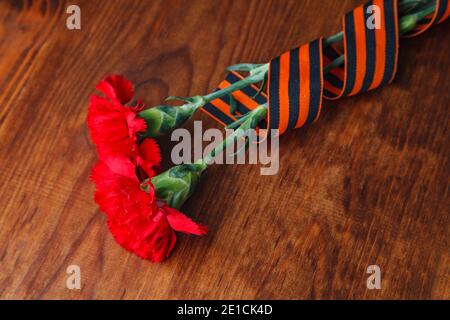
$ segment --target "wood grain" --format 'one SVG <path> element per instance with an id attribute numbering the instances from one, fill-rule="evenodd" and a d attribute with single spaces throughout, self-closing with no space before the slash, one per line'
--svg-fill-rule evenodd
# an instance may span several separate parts
<path id="1" fill-rule="evenodd" d="M 136 85 L 137 96 L 151 106 L 160 103 L 167 95 L 194 95 L 212 90 L 223 76 L 226 65 L 242 62 L 266 62 L 272 57 L 301 43 L 339 30 L 341 15 L 364 1 L 358 0 L 251 0 L 138 1 L 134 0 L 69 1 L 82 9 L 82 30 L 69 31 L 65 26 L 67 2 L 57 1 L 0 1 L 0 297 L 6 299 L 142 299 L 208 298 L 287 299 L 417 299 L 450 299 L 449 194 L 450 142 L 449 138 L 450 26 L 449 21 L 416 38 L 402 41 L 398 74 L 393 84 L 383 89 L 326 105 L 325 112 L 314 126 L 283 135 L 280 147 L 280 173 L 274 176 L 260 176 L 259 166 L 213 166 L 203 180 L 194 197 L 182 208 L 186 213 L 210 226 L 210 234 L 204 238 L 181 236 L 171 258 L 162 264 L 151 264 L 125 252 L 112 239 L 103 216 L 93 202 L 93 187 L 88 177 L 96 156 L 85 126 L 88 98 L 98 80 L 110 73 L 126 74 Z M 82 290 L 66 289 L 66 269 L 71 263 L 81 266 Z M 382 269 L 382 290 L 368 290 L 366 268 L 374 263 Z M 217 127 L 216 123 L 199 113 L 194 119 L 203 121 L 205 127 Z M 163 139 L 162 144 L 168 153 L 168 141 Z"/>

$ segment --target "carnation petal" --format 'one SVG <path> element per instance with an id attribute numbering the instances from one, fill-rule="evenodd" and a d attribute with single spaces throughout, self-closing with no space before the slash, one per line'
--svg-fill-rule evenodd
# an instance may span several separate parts
<path id="1" fill-rule="evenodd" d="M 126 78 L 122 76 L 118 75 L 110 75 L 101 81 L 97 84 L 96 89 L 100 91 L 112 100 L 118 101 L 122 104 L 126 104 L 132 99 L 134 94 L 134 90 L 131 82 Z"/>
<path id="2" fill-rule="evenodd" d="M 140 165 L 145 172 L 150 176 L 154 176 L 154 167 L 159 167 L 161 163 L 162 158 L 160 149 L 157 143 L 154 139 L 146 138 L 138 147 L 138 152 L 140 159 L 139 158 Z"/>
<path id="3" fill-rule="evenodd" d="M 113 174 L 117 174 L 118 175 L 123 176 L 137 180 L 136 173 L 136 168 L 129 159 L 124 156 L 116 155 L 112 155 L 102 159 L 104 162 L 106 164 Z"/>
<path id="4" fill-rule="evenodd" d="M 207 227 L 199 224 L 195 222 L 191 219 L 179 211 L 173 208 L 166 206 L 161 208 L 166 212 L 168 221 L 171 227 L 176 231 L 177 231 L 189 234 L 199 235 L 205 235 L 209 229 Z"/>

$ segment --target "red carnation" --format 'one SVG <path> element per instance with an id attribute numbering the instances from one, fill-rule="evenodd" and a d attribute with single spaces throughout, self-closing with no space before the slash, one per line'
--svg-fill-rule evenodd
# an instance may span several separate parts
<path id="1" fill-rule="evenodd" d="M 139 103 L 136 107 L 129 107 L 124 105 L 132 99 L 134 91 L 131 82 L 122 76 L 115 75 L 110 76 L 99 82 L 96 88 L 107 97 L 101 97 L 93 95 L 90 100 L 90 104 L 87 119 L 88 126 L 90 130 L 92 139 L 97 148 L 100 158 L 115 155 L 126 156 L 136 163 L 150 176 L 154 175 L 153 168 L 159 166 L 161 159 L 159 148 L 155 141 L 150 139 L 145 139 L 138 147 L 138 134 L 146 131 L 147 125 L 144 119 L 138 117 L 136 113 L 143 108 Z"/>
<path id="2" fill-rule="evenodd" d="M 154 203 L 152 189 L 147 193 L 141 192 L 140 185 L 136 175 L 136 167 L 126 158 L 118 156 L 111 156 L 99 160 L 92 170 L 91 177 L 96 186 L 95 199 L 101 210 L 109 215 L 115 214 L 117 212 L 121 213 L 122 211 L 139 210 L 144 209 L 147 203 Z"/>
<path id="3" fill-rule="evenodd" d="M 153 185 L 148 181 L 141 184 L 136 176 L 134 165 L 124 157 L 108 157 L 98 162 L 92 173 L 92 178 L 97 188 L 95 198 L 101 209 L 107 214 L 109 228 L 115 239 L 122 247 L 144 259 L 159 262 L 163 260 L 169 255 L 175 244 L 176 240 L 175 231 L 198 235 L 204 235 L 207 231 L 207 227 L 198 224 L 179 211 L 169 207 L 163 203 L 156 201 Z"/>

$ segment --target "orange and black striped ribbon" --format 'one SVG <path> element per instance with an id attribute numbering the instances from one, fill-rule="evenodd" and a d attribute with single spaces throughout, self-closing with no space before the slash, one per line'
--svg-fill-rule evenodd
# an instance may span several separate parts
<path id="1" fill-rule="evenodd" d="M 202 110 L 218 122 L 225 126 L 226 126 L 236 121 L 238 116 L 244 115 L 258 106 L 267 103 L 267 94 L 261 91 L 258 95 L 259 89 L 257 86 L 251 85 L 232 93 L 232 97 L 236 104 L 236 111 L 232 114 L 231 109 L 230 96 L 225 96 L 214 100 L 204 106 Z M 232 71 L 227 76 L 225 80 L 221 82 L 216 90 L 223 89 L 238 81 L 244 79 L 241 75 Z M 260 125 L 262 129 L 267 127 L 266 121 L 262 121 Z"/>
<path id="2" fill-rule="evenodd" d="M 252 85 L 234 93 L 233 96 L 238 104 L 235 114 L 230 113 L 230 101 L 226 98 L 216 99 L 202 109 L 222 124 L 227 125 L 235 121 L 237 116 L 244 114 L 267 101 L 269 110 L 267 120 L 262 126 L 272 129 L 278 129 L 280 134 L 313 122 L 319 117 L 323 98 L 331 100 L 354 95 L 387 85 L 395 78 L 397 65 L 399 36 L 398 25 L 397 0 L 372 0 L 348 13 L 343 18 L 344 38 L 343 42 L 345 63 L 330 70 L 324 76 L 324 69 L 341 54 L 334 45 L 324 46 L 321 38 L 284 53 L 270 62 L 267 94 L 254 95 L 259 91 L 257 87 Z M 436 0 L 436 9 L 433 15 L 422 20 L 416 29 L 406 36 L 413 36 L 421 33 L 434 24 L 442 22 L 450 16 L 450 0 Z M 219 90 L 243 78 L 238 74 L 233 72 L 220 84 Z M 367 23 L 374 13 L 374 8 L 379 8 L 379 26 Z"/>
<path id="3" fill-rule="evenodd" d="M 325 98 L 333 100 L 345 96 L 349 96 L 384 86 L 392 81 L 396 72 L 398 52 L 398 41 L 399 37 L 398 30 L 397 5 L 395 0 L 373 0 L 346 14 L 343 19 L 344 37 L 344 47 L 345 65 L 341 68 L 336 68 L 325 75 Z M 367 21 L 374 12 L 370 9 L 374 5 L 380 8 L 380 28 L 368 27 Z M 324 52 L 326 65 L 336 57 L 340 55 L 339 51 L 330 45 Z"/>
<path id="4" fill-rule="evenodd" d="M 269 129 L 279 129 L 279 135 L 291 129 L 298 128 L 317 119 L 320 113 L 323 88 L 322 38 L 321 38 L 282 54 L 270 62 L 268 83 L 269 103 L 269 112 L 268 117 Z"/>

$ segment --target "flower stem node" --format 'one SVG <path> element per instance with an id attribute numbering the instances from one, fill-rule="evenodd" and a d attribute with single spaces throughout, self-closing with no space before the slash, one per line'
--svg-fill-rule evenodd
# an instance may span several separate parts
<path id="1" fill-rule="evenodd" d="M 183 204 L 193 193 L 202 173 L 207 169 L 207 165 L 202 159 L 192 164 L 184 164 L 173 167 L 162 173 L 157 176 L 153 177 L 151 181 L 155 189 L 157 198 L 163 201 L 173 208 L 179 209 Z"/>

